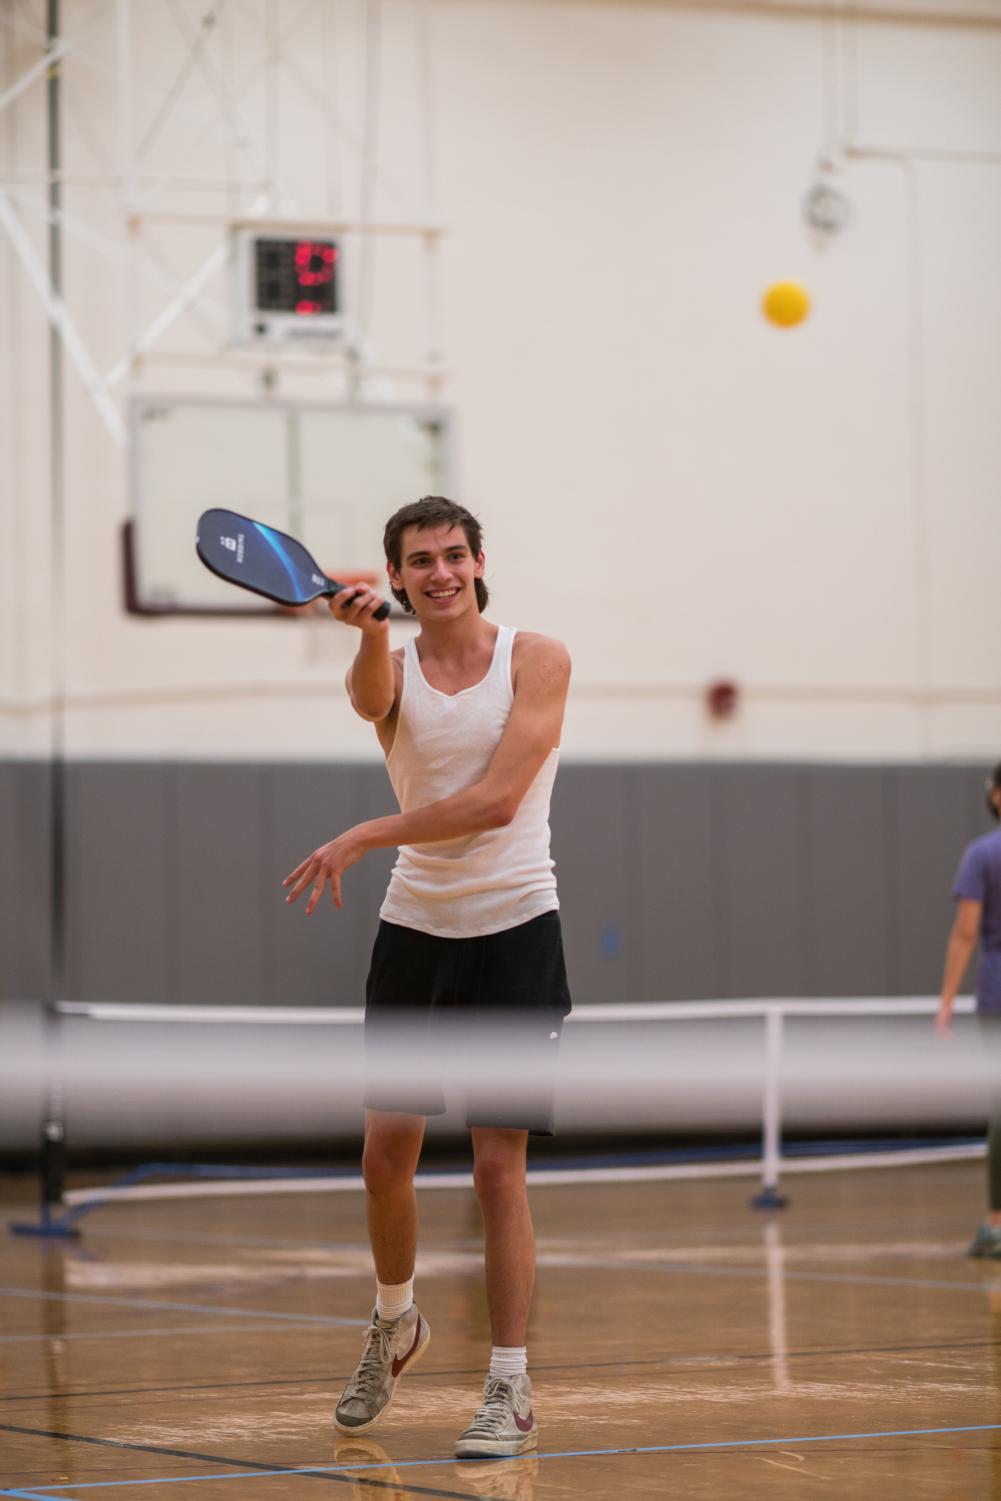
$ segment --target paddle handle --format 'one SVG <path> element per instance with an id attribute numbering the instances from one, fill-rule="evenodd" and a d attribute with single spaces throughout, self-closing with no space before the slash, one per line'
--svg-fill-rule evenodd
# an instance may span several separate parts
<path id="1" fill-rule="evenodd" d="M 352 585 L 341 583 L 333 579 L 328 578 L 329 587 L 324 592 L 327 597 L 333 597 L 347 588 L 353 587 Z M 371 617 L 378 621 L 386 620 L 390 613 L 390 606 L 387 602 L 383 601 Z"/>

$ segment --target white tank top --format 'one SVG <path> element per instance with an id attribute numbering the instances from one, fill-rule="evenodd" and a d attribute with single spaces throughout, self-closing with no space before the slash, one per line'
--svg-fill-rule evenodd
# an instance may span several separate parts
<path id="1" fill-rule="evenodd" d="M 549 807 L 559 750 L 553 748 L 525 795 L 512 822 L 506 826 L 445 841 L 401 847 L 380 915 L 386 921 L 450 939 L 480 936 L 514 927 L 559 906 L 550 848 Z M 402 812 L 435 803 L 482 779 L 507 723 L 514 697 L 511 668 L 514 628 L 499 627 L 489 671 L 480 682 L 451 696 L 433 688 L 425 679 L 413 638 L 404 647 L 403 684 L 395 737 L 386 764 Z"/>

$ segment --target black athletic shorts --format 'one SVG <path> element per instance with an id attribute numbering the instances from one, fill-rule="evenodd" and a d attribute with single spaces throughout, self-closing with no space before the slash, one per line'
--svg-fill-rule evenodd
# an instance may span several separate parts
<path id="1" fill-rule="evenodd" d="M 368 1079 L 364 1102 L 369 1108 L 423 1115 L 443 1114 L 451 1090 L 464 1100 L 467 1125 L 526 1129 L 540 1135 L 552 1135 L 556 1058 L 563 1020 L 571 1009 L 558 911 L 549 911 L 523 924 L 496 933 L 464 939 L 444 938 L 381 920 L 366 986 L 365 1044 Z"/>

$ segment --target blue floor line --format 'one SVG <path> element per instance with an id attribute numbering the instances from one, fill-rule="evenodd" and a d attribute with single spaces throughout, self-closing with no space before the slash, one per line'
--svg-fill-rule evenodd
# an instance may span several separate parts
<path id="1" fill-rule="evenodd" d="M 762 1447 L 904 1437 L 946 1436 L 954 1434 L 1001 1431 L 1001 1423 L 790 1436 L 742 1440 L 718 1440 L 709 1442 L 635 1446 L 569 1451 L 536 1451 L 539 1460 L 724 1450 L 740 1450 Z M 449 1456 L 437 1459 L 381 1462 L 369 1465 L 319 1465 L 264 1471 L 234 1472 L 56 1485 L 47 1486 L 45 1493 L 20 1489 L 0 1490 L 0 1497 L 18 1498 L 22 1501 L 54 1501 L 55 1493 L 102 1488 L 119 1488 L 130 1485 L 179 1484 L 203 1481 L 241 1479 L 272 1479 L 301 1474 L 324 1474 L 453 1466 L 469 1462 Z M 488 1462 L 502 1465 L 518 1461 L 499 1458 Z"/>
<path id="2" fill-rule="evenodd" d="M 271 1311 L 252 1308 L 243 1308 L 141 1299 L 131 1299 L 82 1294 L 60 1293 L 0 1286 L 0 1298 L 5 1297 L 62 1302 L 95 1304 L 133 1309 L 191 1312 L 221 1317 L 276 1321 L 290 1324 L 336 1326 L 367 1327 L 369 1320 Z"/>
<path id="3" fill-rule="evenodd" d="M 256 1333 L 273 1332 L 273 1324 L 259 1324 L 252 1321 L 247 1324 L 224 1329 L 217 1325 L 167 1326 L 159 1328 L 149 1328 L 76 1332 L 61 1332 L 58 1336 L 59 1342 L 117 1339 L 149 1338 L 163 1336 L 176 1337 L 182 1335 L 206 1336 L 215 1339 L 224 1334 L 247 1335 Z M 15 1344 L 40 1343 L 49 1343 L 54 1337 L 50 1334 L 0 1336 L 0 1346 Z M 312 1324 L 304 1323 L 298 1326 L 303 1329 L 314 1329 Z M 358 1324 L 362 1326 L 366 1321 L 358 1320 Z M 295 1328 L 294 1324 L 285 1327 Z"/>
<path id="4" fill-rule="evenodd" d="M 20 1490 L 6 1490 L 0 1492 L 0 1496 L 22 1498 L 22 1501 L 52 1501 L 51 1495 L 36 1492 Z"/>
<path id="5" fill-rule="evenodd" d="M 556 1255 L 544 1253 L 537 1257 L 538 1267 L 560 1268 L 565 1271 L 597 1269 L 632 1273 L 652 1272 L 698 1276 L 765 1279 L 769 1276 L 767 1264 L 736 1266 L 709 1263 L 705 1264 L 687 1262 L 622 1260 L 610 1258 L 584 1257 L 568 1261 Z M 966 1282 L 943 1279 L 918 1278 L 827 1272 L 797 1271 L 783 1266 L 782 1279 L 789 1282 L 811 1282 L 869 1286 L 883 1286 L 988 1293 L 1001 1285 L 1001 1279 Z"/>

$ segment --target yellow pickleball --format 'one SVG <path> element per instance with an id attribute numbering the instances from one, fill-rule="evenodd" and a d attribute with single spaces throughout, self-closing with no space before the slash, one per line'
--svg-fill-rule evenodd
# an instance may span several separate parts
<path id="1" fill-rule="evenodd" d="M 803 287 L 793 282 L 779 282 L 769 287 L 764 294 L 761 305 L 764 315 L 776 326 L 786 328 L 795 326 L 805 320 L 809 313 L 811 304 L 809 295 Z"/>

